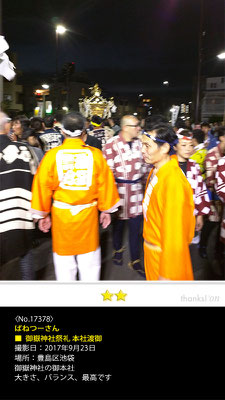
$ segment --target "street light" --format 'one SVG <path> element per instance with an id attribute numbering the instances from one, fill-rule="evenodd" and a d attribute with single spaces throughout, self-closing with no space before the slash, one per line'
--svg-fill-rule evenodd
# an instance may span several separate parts
<path id="1" fill-rule="evenodd" d="M 58 75 L 58 46 L 59 48 L 58 44 L 59 40 L 58 38 L 59 34 L 61 35 L 65 33 L 66 32 L 66 28 L 65 27 L 61 25 L 57 25 L 56 28 L 55 33 L 56 31 L 56 79 Z"/>
<path id="2" fill-rule="evenodd" d="M 56 73 L 55 88 L 55 92 L 56 104 L 58 107 L 59 99 L 59 89 L 57 85 L 58 83 L 58 67 L 59 49 L 59 35 L 63 35 L 66 31 L 66 28 L 62 25 L 57 25 L 55 29 L 56 35 Z"/>
<path id="3" fill-rule="evenodd" d="M 169 85 L 169 82 L 167 81 L 163 81 L 163 85 L 169 86 L 167 85 Z"/>
<path id="4" fill-rule="evenodd" d="M 42 88 L 45 89 L 49 89 L 49 85 L 47 84 L 42 84 Z"/>
<path id="5" fill-rule="evenodd" d="M 225 52 L 223 52 L 217 55 L 217 56 L 220 60 L 224 60 L 225 58 Z"/>
<path id="6" fill-rule="evenodd" d="M 57 25 L 56 28 L 56 32 L 60 34 L 64 34 L 66 32 L 66 28 L 65 27 L 61 25 Z"/>

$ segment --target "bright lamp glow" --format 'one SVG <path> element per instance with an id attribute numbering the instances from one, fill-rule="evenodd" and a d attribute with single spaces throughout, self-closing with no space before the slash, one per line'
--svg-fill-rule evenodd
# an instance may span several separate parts
<path id="1" fill-rule="evenodd" d="M 47 84 L 42 84 L 42 88 L 45 89 L 49 89 L 49 85 Z"/>
<path id="2" fill-rule="evenodd" d="M 217 56 L 218 58 L 222 60 L 225 59 L 225 52 L 223 52 L 218 55 Z"/>
<path id="3" fill-rule="evenodd" d="M 60 34 L 64 34 L 66 32 L 66 28 L 64 26 L 60 25 L 59 24 L 56 28 L 56 33 Z"/>

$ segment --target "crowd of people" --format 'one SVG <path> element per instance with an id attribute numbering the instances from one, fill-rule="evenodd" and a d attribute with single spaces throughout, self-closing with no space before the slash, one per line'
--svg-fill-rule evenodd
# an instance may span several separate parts
<path id="1" fill-rule="evenodd" d="M 62 116 L 34 117 L 30 119 L 20 114 L 11 120 L 5 113 L 0 113 L 0 190 L 2 207 L 0 229 L 1 267 L 19 256 L 21 280 L 34 280 L 34 246 L 39 237 L 51 238 L 56 281 L 66 281 L 74 280 L 95 281 L 100 280 L 101 266 L 101 249 L 99 237 L 99 227 L 106 228 L 111 224 L 113 249 L 112 268 L 121 268 L 124 262 L 124 229 L 127 224 L 130 261 L 128 265 L 146 280 L 194 280 L 193 267 L 190 255 L 190 244 L 195 243 L 202 258 L 208 258 L 208 243 L 212 231 L 217 232 L 213 244 L 214 258 L 217 262 L 221 279 L 224 279 L 225 207 L 225 126 L 221 125 L 213 129 L 207 121 L 199 125 L 187 125 L 179 118 L 173 127 L 162 115 L 152 115 L 141 121 L 134 115 L 124 115 L 119 122 L 111 118 L 103 121 L 97 114 L 88 121 L 78 112 L 72 112 Z M 142 260 L 142 249 L 144 253 L 144 264 Z"/>

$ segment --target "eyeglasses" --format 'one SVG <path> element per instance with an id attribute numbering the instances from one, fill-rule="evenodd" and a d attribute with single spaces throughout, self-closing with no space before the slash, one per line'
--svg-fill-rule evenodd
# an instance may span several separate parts
<path id="1" fill-rule="evenodd" d="M 128 125 L 125 126 L 134 127 L 140 127 L 140 123 L 137 124 L 133 125 L 126 124 Z"/>

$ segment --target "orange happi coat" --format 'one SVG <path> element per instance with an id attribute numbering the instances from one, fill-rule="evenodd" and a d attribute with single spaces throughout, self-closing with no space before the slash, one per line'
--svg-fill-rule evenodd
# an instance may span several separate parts
<path id="1" fill-rule="evenodd" d="M 40 165 L 34 179 L 32 189 L 32 201 L 31 205 L 33 215 L 40 215 L 42 218 L 51 212 L 52 224 L 52 233 L 53 251 L 60 255 L 74 255 L 87 253 L 96 250 L 99 246 L 99 232 L 98 211 L 107 211 L 117 207 L 120 200 L 113 175 L 99 149 L 86 145 L 80 138 L 66 139 L 62 145 L 47 152 Z M 86 205 L 90 204 L 92 205 L 76 213 L 70 208 L 65 208 L 69 205 Z M 63 207 L 56 206 L 56 201 L 63 205 Z"/>
<path id="2" fill-rule="evenodd" d="M 163 165 L 154 176 L 153 173 L 154 169 L 150 172 L 147 183 L 143 205 L 144 221 L 143 236 L 146 241 L 158 247 L 158 251 L 153 250 L 144 244 L 145 267 L 147 280 L 158 280 L 160 277 L 171 280 L 193 280 L 193 273 L 189 249 L 189 245 L 194 235 L 195 224 L 193 194 L 191 187 L 185 176 L 180 168 L 176 159 L 171 157 L 170 161 Z"/>

